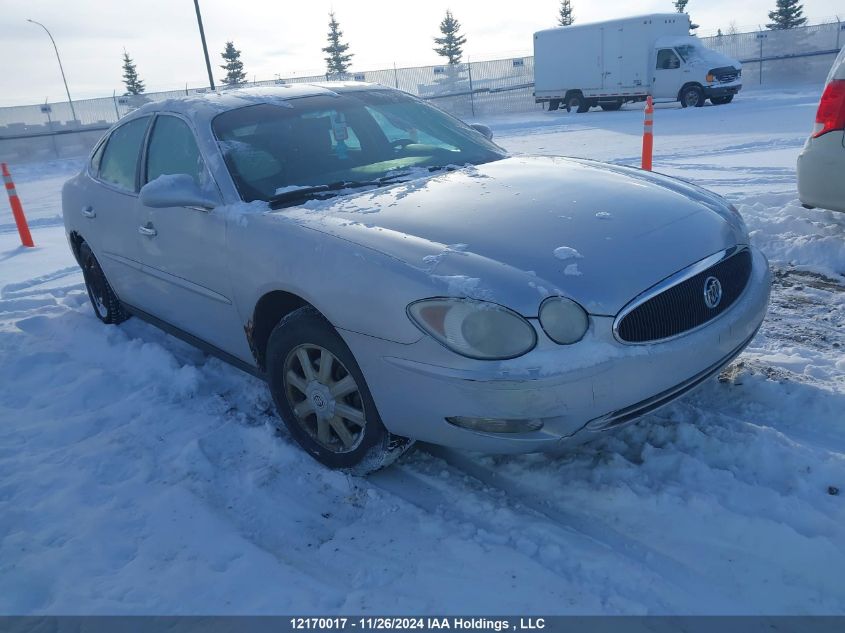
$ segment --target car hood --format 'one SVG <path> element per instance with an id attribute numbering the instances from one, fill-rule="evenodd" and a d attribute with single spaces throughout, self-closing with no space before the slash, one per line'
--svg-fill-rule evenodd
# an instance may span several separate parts
<path id="1" fill-rule="evenodd" d="M 462 295 L 495 301 L 532 317 L 544 295 L 565 295 L 575 300 L 593 314 L 614 315 L 635 296 L 675 272 L 714 253 L 747 240 L 743 221 L 717 196 L 685 182 L 631 168 L 576 159 L 549 157 L 513 157 L 478 166 L 471 166 L 385 188 L 277 211 L 303 224 L 388 255 L 427 275 L 433 285 L 432 295 Z"/>

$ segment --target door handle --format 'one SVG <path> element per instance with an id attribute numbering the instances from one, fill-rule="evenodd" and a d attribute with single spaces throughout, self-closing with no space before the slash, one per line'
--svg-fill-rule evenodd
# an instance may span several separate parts
<path id="1" fill-rule="evenodd" d="M 141 225 L 138 229 L 139 233 L 147 237 L 155 237 L 157 234 L 157 230 L 150 225 Z"/>
<path id="2" fill-rule="evenodd" d="M 96 212 L 94 211 L 92 206 L 89 205 L 82 208 L 81 213 L 84 217 L 89 218 L 95 218 L 96 216 Z"/>

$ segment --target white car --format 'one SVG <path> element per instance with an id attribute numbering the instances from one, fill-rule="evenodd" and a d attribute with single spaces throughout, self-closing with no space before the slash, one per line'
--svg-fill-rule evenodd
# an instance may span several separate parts
<path id="1" fill-rule="evenodd" d="M 835 60 L 820 101 L 812 134 L 808 139 L 798 159 L 798 182 L 799 198 L 804 206 L 810 208 L 818 207 L 836 211 L 845 212 L 845 48 L 843 48 Z"/>

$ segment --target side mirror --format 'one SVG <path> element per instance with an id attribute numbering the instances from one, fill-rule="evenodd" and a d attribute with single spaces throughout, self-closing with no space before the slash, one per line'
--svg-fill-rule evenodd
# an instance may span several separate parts
<path id="1" fill-rule="evenodd" d="M 492 140 L 493 136 L 493 132 L 490 127 L 482 124 L 471 124 L 470 127 L 471 127 L 483 135 L 487 140 Z"/>
<path id="2" fill-rule="evenodd" d="M 186 174 L 175 174 L 173 175 L 162 175 L 142 187 L 138 196 L 142 205 L 152 208 L 187 207 L 197 207 L 205 209 L 212 209 L 220 204 L 200 189 L 192 177 Z"/>

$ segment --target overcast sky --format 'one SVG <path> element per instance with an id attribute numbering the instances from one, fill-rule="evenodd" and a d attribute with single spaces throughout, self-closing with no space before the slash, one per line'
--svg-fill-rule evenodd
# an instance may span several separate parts
<path id="1" fill-rule="evenodd" d="M 199 0 L 216 81 L 222 74 L 220 53 L 228 39 L 240 50 L 249 78 L 266 79 L 282 76 L 317 74 L 324 71 L 322 47 L 326 45 L 327 13 L 334 9 L 352 53 L 354 70 L 373 70 L 386 67 L 437 64 L 439 59 L 432 50 L 432 41 L 446 8 L 451 8 L 468 40 L 464 54 L 473 60 L 531 54 L 532 32 L 555 25 L 559 0 Z M 3 0 L 0 15 L 0 106 L 62 100 L 66 99 L 53 49 L 43 29 L 25 21 L 26 17 L 46 24 L 57 41 L 73 99 L 111 95 L 114 89 L 121 93 L 121 57 L 124 47 L 135 60 L 140 77 L 150 91 L 203 86 L 207 80 L 192 0 Z M 767 14 L 776 0 L 690 0 L 687 8 L 703 34 L 727 29 L 732 21 L 743 30 L 751 30 L 767 22 Z M 672 0 L 572 0 L 576 20 L 582 22 L 637 14 L 673 11 Z M 843 8 L 840 0 L 805 0 L 805 14 L 813 21 L 832 17 Z"/>

